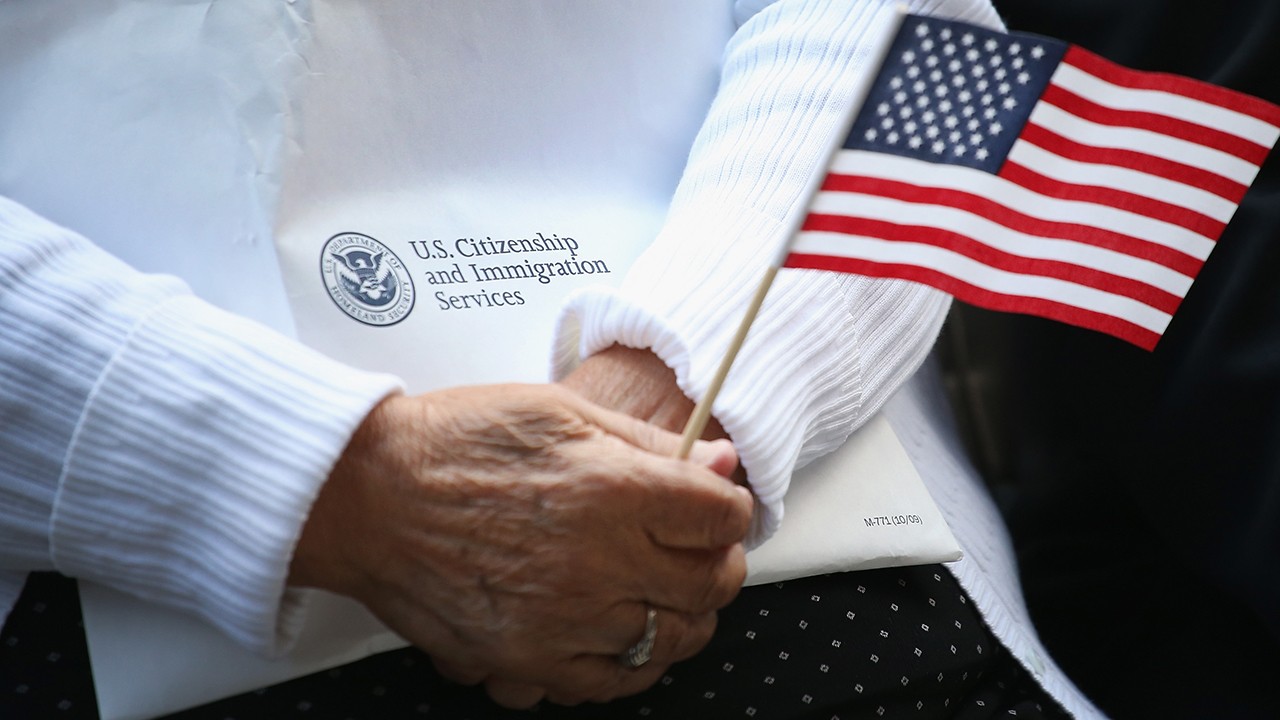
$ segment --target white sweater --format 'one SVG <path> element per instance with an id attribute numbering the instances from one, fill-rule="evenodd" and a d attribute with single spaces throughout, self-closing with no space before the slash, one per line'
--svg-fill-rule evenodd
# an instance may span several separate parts
<path id="1" fill-rule="evenodd" d="M 300 615 L 298 596 L 284 587 L 288 561 L 311 501 L 352 431 L 373 403 L 399 387 L 398 380 L 336 364 L 277 332 L 200 300 L 177 278 L 141 274 L 79 236 L 38 217 L 14 202 L 0 200 L 0 457 L 0 608 L 9 609 L 27 571 L 48 568 L 91 579 L 197 614 L 246 646 L 268 654 L 286 648 Z M 761 270 L 853 91 L 849 77 L 867 77 L 869 49 L 892 9 L 888 0 L 784 0 L 734 4 L 740 27 L 726 51 L 722 82 L 657 239 L 620 288 L 582 291 L 566 307 L 554 351 L 555 372 L 566 373 L 580 358 L 615 342 L 653 349 L 675 369 L 680 387 L 694 399 L 704 391 Z M 753 543 L 766 537 L 784 520 L 783 498 L 793 470 L 836 447 L 867 419 L 884 407 L 967 553 L 952 569 L 1004 644 L 1079 718 L 1097 714 L 1046 657 L 1026 616 L 1004 527 L 950 433 L 923 364 L 950 306 L 947 295 L 907 283 L 809 271 L 782 272 L 713 411 L 738 445 L 759 503 Z M 983 0 L 915 0 L 912 11 L 998 26 L 994 10 Z"/>

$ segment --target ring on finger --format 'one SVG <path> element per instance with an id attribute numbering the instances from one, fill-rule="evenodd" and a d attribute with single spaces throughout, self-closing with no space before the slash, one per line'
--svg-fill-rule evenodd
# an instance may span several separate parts
<path id="1" fill-rule="evenodd" d="M 647 609 L 644 631 L 639 641 L 620 655 L 619 659 L 625 667 L 637 669 L 647 663 L 651 658 L 657 635 L 657 611 L 651 607 Z"/>

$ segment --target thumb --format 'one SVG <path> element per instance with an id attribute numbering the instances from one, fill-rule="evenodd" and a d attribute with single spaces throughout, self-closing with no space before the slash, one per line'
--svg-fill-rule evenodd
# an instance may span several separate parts
<path id="1" fill-rule="evenodd" d="M 679 460 L 675 457 L 680 447 L 680 436 L 627 415 L 608 410 L 584 401 L 589 407 L 585 418 L 641 451 L 664 458 L 663 462 L 648 467 L 655 469 L 664 465 L 671 469 L 693 465 L 708 469 L 721 477 L 704 472 L 680 472 L 680 482 L 666 482 L 656 485 L 648 507 L 636 509 L 649 521 L 651 534 L 659 543 L 673 547 L 700 548 L 719 547 L 741 541 L 748 528 L 754 508 L 754 500 L 749 490 L 731 481 L 730 476 L 738 466 L 737 452 L 728 440 L 696 441 L 688 460 Z"/>
<path id="2" fill-rule="evenodd" d="M 655 425 L 586 401 L 589 406 L 588 419 L 610 433 L 643 450 L 666 457 L 676 457 L 681 445 L 682 437 Z M 722 438 L 714 440 L 695 440 L 687 459 L 691 462 L 705 467 L 727 479 L 738 467 L 738 455 L 731 441 Z"/>
<path id="3" fill-rule="evenodd" d="M 746 475 L 740 464 L 736 449 L 729 439 L 721 437 L 713 440 L 695 440 L 686 458 L 691 462 L 706 467 L 722 477 L 729 479 L 740 485 L 746 485 Z M 659 455 L 674 457 L 678 455 L 683 438 L 653 424 L 644 422 L 630 416 L 622 415 L 617 428 L 605 428 L 636 446 Z M 631 427 L 625 427 L 622 421 L 630 421 Z M 601 407 L 603 412 L 613 412 Z"/>
<path id="4" fill-rule="evenodd" d="M 736 449 L 728 439 L 718 439 L 712 441 L 696 440 L 690 452 L 688 460 L 708 468 L 725 478 L 731 478 L 739 465 L 739 459 Z"/>

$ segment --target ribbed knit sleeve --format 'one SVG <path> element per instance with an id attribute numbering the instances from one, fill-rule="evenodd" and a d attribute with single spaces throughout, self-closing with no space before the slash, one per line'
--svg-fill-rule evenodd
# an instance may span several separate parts
<path id="1" fill-rule="evenodd" d="M 834 140 L 835 131 L 859 84 L 870 81 L 875 46 L 885 34 L 897 3 L 886 0 L 782 0 L 755 12 L 755 3 L 738 3 L 737 13 L 749 15 L 726 48 L 720 88 L 695 142 L 663 229 L 617 289 L 591 288 L 572 295 L 559 319 L 552 372 L 565 375 L 581 358 L 615 344 L 652 349 L 674 369 L 680 389 L 696 401 L 705 392 L 763 272 L 785 240 L 784 224 Z M 775 531 L 783 517 L 782 500 L 795 469 L 841 445 L 915 371 L 929 351 L 949 307 L 949 296 L 916 284 L 814 271 L 782 270 L 712 409 L 735 443 L 759 504 L 750 544 L 757 544 Z M 907 4 L 912 12 L 997 26 L 1000 20 L 986 0 L 916 0 Z"/>
<path id="2" fill-rule="evenodd" d="M 273 331 L 220 310 L 196 298 L 175 278 L 139 273 L 73 233 L 51 224 L 9 200 L 0 199 L 0 457 L 0 566 L 7 570 L 53 569 L 196 614 L 251 650 L 273 655 L 287 645 L 300 618 L 300 594 L 285 588 L 289 560 L 311 503 L 348 438 L 374 404 L 401 386 L 396 378 L 362 372 L 336 363 Z"/>

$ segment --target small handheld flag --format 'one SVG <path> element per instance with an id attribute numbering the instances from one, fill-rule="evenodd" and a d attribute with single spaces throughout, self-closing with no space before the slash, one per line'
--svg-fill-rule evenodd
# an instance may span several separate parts
<path id="1" fill-rule="evenodd" d="M 1252 97 L 1184 77 L 1132 71 L 1058 40 L 912 16 L 906 18 L 842 148 L 836 152 L 784 265 L 914 280 L 932 285 L 964 301 L 992 309 L 1037 315 L 1112 334 L 1150 351 L 1155 346 L 1280 133 L 1280 108 Z"/>
<path id="2" fill-rule="evenodd" d="M 686 426 L 682 458 L 705 427 L 711 406 L 779 265 L 920 281 L 980 307 L 1040 316 L 1103 332 L 1153 350 L 1280 134 L 1280 107 L 1253 97 L 1185 77 L 1127 69 L 1063 41 L 1022 33 L 1006 33 L 964 23 L 903 14 L 863 101 L 854 108 L 826 167 L 812 180 L 806 209 L 794 217 L 786 246 L 765 276 L 717 375 Z"/>

